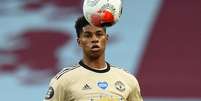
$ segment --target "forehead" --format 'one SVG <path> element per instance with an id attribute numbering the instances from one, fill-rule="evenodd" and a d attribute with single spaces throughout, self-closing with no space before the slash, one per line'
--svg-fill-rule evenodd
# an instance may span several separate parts
<path id="1" fill-rule="evenodd" d="M 87 25 L 82 28 L 83 32 L 92 32 L 103 31 L 104 33 L 104 28 L 94 26 L 90 25 Z"/>

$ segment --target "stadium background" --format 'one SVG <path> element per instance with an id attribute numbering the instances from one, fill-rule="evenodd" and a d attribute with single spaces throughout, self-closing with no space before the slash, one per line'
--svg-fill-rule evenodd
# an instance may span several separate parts
<path id="1" fill-rule="evenodd" d="M 200 9 L 201 1 L 199 0 L 123 0 L 124 5 L 123 14 L 119 22 L 114 26 L 108 29 L 109 34 L 111 38 L 106 53 L 108 62 L 122 67 L 128 70 L 136 76 L 140 83 L 145 101 L 201 101 L 201 44 L 201 7 Z M 77 17 L 82 14 L 82 0 L 0 0 L 0 91 L 0 101 L 41 101 L 43 98 L 47 90 L 48 83 L 51 77 L 62 68 L 78 62 L 81 57 L 81 52 L 76 43 L 75 39 L 74 22 Z"/>

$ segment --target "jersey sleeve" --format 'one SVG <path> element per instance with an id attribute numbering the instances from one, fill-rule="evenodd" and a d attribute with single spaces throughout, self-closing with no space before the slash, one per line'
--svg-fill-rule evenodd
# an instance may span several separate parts
<path id="1" fill-rule="evenodd" d="M 140 88 L 138 81 L 135 79 L 135 82 L 133 83 L 132 90 L 129 95 L 127 101 L 143 101 L 143 99 L 141 95 Z"/>
<path id="2" fill-rule="evenodd" d="M 47 92 L 43 101 L 65 101 L 65 90 L 63 84 L 64 83 L 59 80 L 53 79 L 52 79 L 49 85 L 49 87 Z"/>

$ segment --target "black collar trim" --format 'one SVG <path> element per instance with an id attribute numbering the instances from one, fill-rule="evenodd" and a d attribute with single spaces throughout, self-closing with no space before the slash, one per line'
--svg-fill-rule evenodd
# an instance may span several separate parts
<path id="1" fill-rule="evenodd" d="M 109 71 L 110 69 L 110 64 L 106 62 L 107 66 L 107 68 L 103 70 L 97 70 L 90 67 L 83 63 L 82 59 L 79 63 L 81 66 L 91 71 L 93 71 L 99 73 L 104 73 Z"/>

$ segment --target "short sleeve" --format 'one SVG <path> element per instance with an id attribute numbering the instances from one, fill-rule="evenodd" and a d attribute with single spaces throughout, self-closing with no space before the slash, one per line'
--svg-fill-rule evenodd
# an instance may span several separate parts
<path id="1" fill-rule="evenodd" d="M 143 101 L 143 99 L 141 95 L 140 87 L 138 82 L 135 78 L 134 82 L 135 80 L 134 84 L 133 82 L 132 90 L 129 95 L 127 101 Z"/>
<path id="2" fill-rule="evenodd" d="M 62 83 L 64 83 L 59 80 L 56 80 L 54 79 L 50 82 L 49 87 L 44 98 L 44 101 L 64 101 L 65 99 L 65 90 Z"/>

